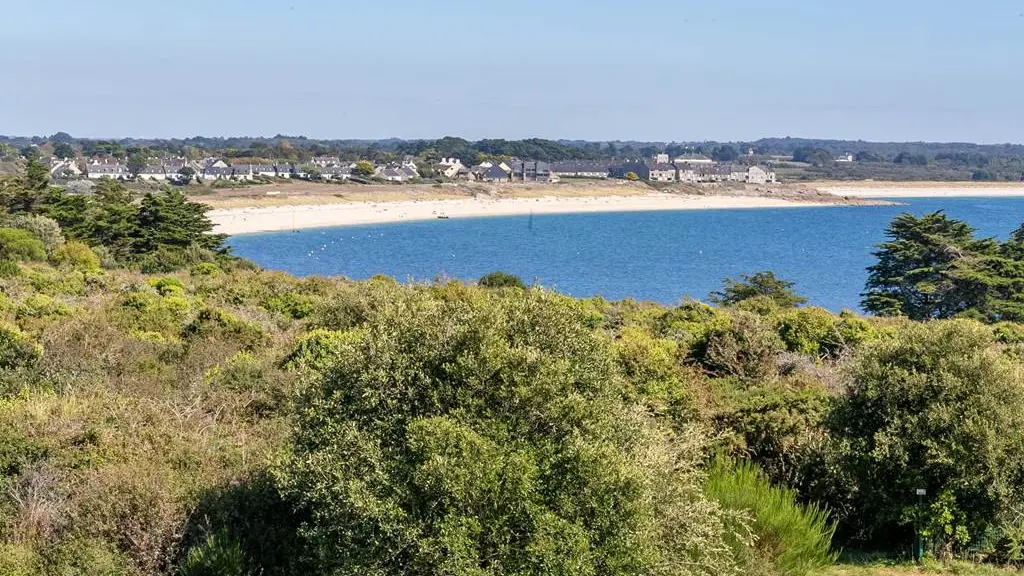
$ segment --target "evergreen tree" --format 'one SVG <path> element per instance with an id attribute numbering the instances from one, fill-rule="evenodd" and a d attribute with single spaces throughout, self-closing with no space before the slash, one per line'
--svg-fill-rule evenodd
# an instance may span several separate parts
<path id="1" fill-rule="evenodd" d="M 868 268 L 869 276 L 862 302 L 866 311 L 881 315 L 904 315 L 917 320 L 949 317 L 967 312 L 984 312 L 988 307 L 993 288 L 1001 284 L 1001 278 L 995 273 L 1005 262 L 998 261 L 999 251 L 998 243 L 991 239 L 974 239 L 974 229 L 965 223 L 951 219 L 940 211 L 917 218 L 909 213 L 897 216 L 886 231 L 889 241 L 879 245 L 880 250 L 874 253 L 879 262 Z"/>

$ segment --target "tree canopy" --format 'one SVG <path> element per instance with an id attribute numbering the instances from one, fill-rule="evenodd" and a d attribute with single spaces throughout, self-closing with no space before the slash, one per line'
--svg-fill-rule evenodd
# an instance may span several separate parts
<path id="1" fill-rule="evenodd" d="M 773 301 L 779 306 L 785 308 L 793 307 L 805 303 L 806 299 L 796 294 L 793 288 L 795 283 L 777 278 L 772 271 L 763 271 L 750 275 L 742 274 L 739 280 L 727 278 L 724 281 L 722 290 L 712 292 L 709 299 L 714 303 L 724 305 L 735 305 L 746 300 L 759 297 L 765 297 Z"/>

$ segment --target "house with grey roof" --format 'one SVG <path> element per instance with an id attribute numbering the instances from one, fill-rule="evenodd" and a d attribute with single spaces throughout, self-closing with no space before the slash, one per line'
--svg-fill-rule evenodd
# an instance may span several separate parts
<path id="1" fill-rule="evenodd" d="M 511 164 L 512 172 L 512 180 L 518 181 L 547 182 L 558 181 L 558 175 L 551 173 L 551 168 L 549 163 L 541 161 L 520 161 Z"/>
<path id="2" fill-rule="evenodd" d="M 161 164 L 148 164 L 138 173 L 137 177 L 143 180 L 162 181 L 167 180 L 167 172 L 165 167 Z"/>
<path id="3" fill-rule="evenodd" d="M 609 163 L 600 161 L 579 161 L 574 160 L 568 161 L 552 162 L 550 166 L 551 172 L 559 177 L 605 179 L 609 177 L 610 171 L 610 167 Z"/>
<path id="4" fill-rule="evenodd" d="M 500 165 L 492 165 L 488 167 L 481 167 L 480 171 L 476 172 L 477 178 L 479 181 L 496 183 L 501 182 L 506 182 L 510 181 L 511 177 L 510 173 L 505 171 Z"/>
<path id="5" fill-rule="evenodd" d="M 275 172 L 277 178 L 291 178 L 293 175 L 293 167 L 289 164 L 279 164 L 274 166 Z"/>
<path id="6" fill-rule="evenodd" d="M 250 181 L 254 179 L 254 174 L 251 165 L 247 164 L 243 165 L 235 165 L 231 166 L 232 174 L 231 178 L 235 180 Z"/>
<path id="7" fill-rule="evenodd" d="M 230 179 L 233 174 L 233 169 L 227 166 L 223 167 L 219 167 L 211 165 L 203 170 L 202 175 L 203 180 L 223 180 Z"/>
<path id="8" fill-rule="evenodd" d="M 275 166 L 267 164 L 252 165 L 252 171 L 254 176 L 264 178 L 275 178 L 277 173 L 275 167 Z"/>
<path id="9" fill-rule="evenodd" d="M 125 165 L 119 163 L 107 164 L 98 164 L 90 164 L 86 166 L 87 178 L 92 179 L 108 178 L 115 179 L 128 179 L 129 173 Z"/>
<path id="10" fill-rule="evenodd" d="M 351 167 L 345 166 L 329 166 L 322 169 L 321 176 L 324 180 L 342 180 L 340 181 L 348 180 L 351 176 Z"/>
<path id="11" fill-rule="evenodd" d="M 677 170 L 675 166 L 669 163 L 654 161 L 631 161 L 612 168 L 611 172 L 613 177 L 618 178 L 626 178 L 629 173 L 635 173 L 640 180 L 656 182 L 673 182 L 676 180 Z"/>

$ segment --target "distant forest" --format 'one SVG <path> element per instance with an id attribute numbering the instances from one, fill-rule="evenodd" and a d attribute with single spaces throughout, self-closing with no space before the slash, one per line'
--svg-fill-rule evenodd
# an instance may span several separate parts
<path id="1" fill-rule="evenodd" d="M 299 136 L 278 135 L 271 137 L 197 137 L 182 139 L 136 139 L 102 140 L 77 138 L 62 132 L 48 137 L 0 136 L 0 158 L 31 155 L 33 147 L 46 147 L 58 154 L 80 154 L 87 157 L 108 156 L 123 158 L 139 151 L 155 156 L 165 154 L 197 157 L 215 155 L 230 158 L 260 158 L 301 162 L 318 155 L 338 156 L 343 160 L 361 160 L 390 161 L 402 156 L 412 156 L 427 162 L 454 157 L 466 164 L 473 164 L 489 158 L 509 157 L 545 161 L 582 160 L 618 160 L 651 156 L 657 153 L 666 153 L 673 157 L 685 154 L 705 154 L 720 162 L 773 163 L 790 180 L 851 179 L 1024 181 L 1024 144 L 931 143 L 923 142 L 877 142 L 791 138 L 768 138 L 750 142 L 667 142 L 550 140 L 537 138 L 520 140 L 488 139 L 473 141 L 449 136 L 434 140 L 364 140 L 346 139 L 320 140 Z"/>

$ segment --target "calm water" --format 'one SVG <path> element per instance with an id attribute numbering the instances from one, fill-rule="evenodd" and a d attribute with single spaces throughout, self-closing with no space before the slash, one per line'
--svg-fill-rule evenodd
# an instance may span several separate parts
<path id="1" fill-rule="evenodd" d="M 857 309 L 874 245 L 884 240 L 884 230 L 893 217 L 904 211 L 920 214 L 942 208 L 952 217 L 967 221 L 984 235 L 1004 238 L 1024 221 L 1024 198 L 904 199 L 905 207 L 842 207 L 588 214 L 441 220 L 236 236 L 229 240 L 236 253 L 265 267 L 302 275 L 341 275 L 358 280 L 382 273 L 403 280 L 430 280 L 440 276 L 471 280 L 499 269 L 576 296 L 600 295 L 612 300 L 630 297 L 672 304 L 687 296 L 703 299 L 727 277 L 768 269 L 797 283 L 797 290 L 815 304 L 837 311 L 843 308 Z"/>

